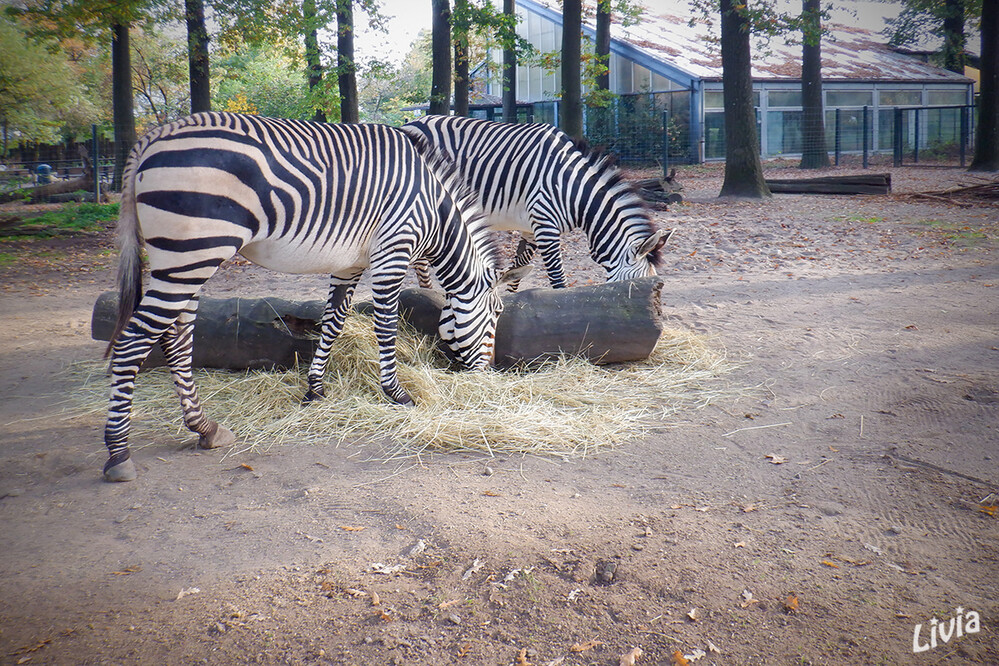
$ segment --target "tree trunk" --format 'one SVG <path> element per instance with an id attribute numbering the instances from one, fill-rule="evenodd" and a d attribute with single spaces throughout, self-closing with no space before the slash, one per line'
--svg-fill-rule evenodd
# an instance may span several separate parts
<path id="1" fill-rule="evenodd" d="M 803 0 L 803 17 L 806 24 L 803 29 L 802 56 L 802 74 L 803 144 L 800 168 L 807 169 L 825 168 L 830 166 L 825 137 L 822 92 L 821 61 L 821 39 L 820 0 Z"/>
<path id="2" fill-rule="evenodd" d="M 469 103 L 470 89 L 468 56 L 469 22 L 469 11 L 468 0 L 455 0 L 455 9 L 452 16 L 453 22 L 454 64 L 454 115 L 466 117 L 469 115 Z"/>
<path id="3" fill-rule="evenodd" d="M 516 92 L 516 82 L 517 60 L 516 51 L 513 43 L 504 43 L 503 54 L 503 68 L 502 77 L 503 89 L 502 93 L 503 109 L 503 122 L 517 123 Z M 515 0 L 504 0 L 503 12 L 512 25 L 515 15 Z"/>
<path id="4" fill-rule="evenodd" d="M 114 22 L 112 26 L 112 96 L 115 149 L 115 167 L 112 188 L 118 192 L 121 188 L 123 170 L 129 154 L 137 139 L 135 125 L 129 31 L 130 26 L 128 22 Z"/>
<path id="5" fill-rule="evenodd" d="M 611 26 L 611 13 L 610 0 L 597 0 L 595 54 L 598 64 L 603 66 L 595 81 L 596 89 L 609 91 L 610 74 L 609 69 L 611 36 L 610 32 Z"/>
<path id="6" fill-rule="evenodd" d="M 432 115 L 448 115 L 450 109 L 451 87 L 451 64 L 450 9 L 449 0 L 432 0 L 433 17 L 432 22 L 432 80 L 428 113 Z"/>
<path id="7" fill-rule="evenodd" d="M 185 9 L 188 37 L 189 74 L 191 107 L 191 113 L 211 111 L 210 88 L 209 37 L 206 27 L 203 0 L 185 0 Z"/>
<path id="8" fill-rule="evenodd" d="M 341 123 L 359 123 L 359 107 L 356 78 L 356 67 L 354 53 L 354 26 L 352 0 L 337 0 L 337 39 L 338 85 L 340 97 Z"/>
<path id="9" fill-rule="evenodd" d="M 979 99 L 979 113 L 974 155 L 970 171 L 999 171 L 999 44 L 999 0 L 984 0 L 982 7 L 981 36 L 981 93 Z"/>
<path id="10" fill-rule="evenodd" d="M 560 108 L 560 128 L 574 139 L 583 139 L 582 103 L 581 98 L 581 0 L 563 0 L 563 22 L 561 64 L 562 92 Z"/>
<path id="11" fill-rule="evenodd" d="M 965 13 L 964 0 L 945 0 L 944 7 L 945 14 L 943 20 L 943 65 L 945 69 L 963 75 L 966 60 L 965 49 L 966 45 L 965 28 Z M 985 4 L 990 0 L 984 0 Z"/>
<path id="12" fill-rule="evenodd" d="M 304 39 L 309 89 L 311 93 L 322 81 L 323 73 L 318 42 L 318 35 L 317 16 L 315 0 L 302 0 L 302 11 L 305 24 L 305 34 Z M 326 122 L 326 115 L 324 109 L 317 104 L 314 110 L 313 120 L 317 122 Z"/>
<path id="13" fill-rule="evenodd" d="M 749 21 L 733 7 L 733 0 L 721 0 L 721 49 L 723 68 L 723 90 L 725 122 L 726 160 L 721 196 L 736 196 L 762 198 L 771 196 L 764 179 L 758 144 L 755 109 L 753 105 Z"/>

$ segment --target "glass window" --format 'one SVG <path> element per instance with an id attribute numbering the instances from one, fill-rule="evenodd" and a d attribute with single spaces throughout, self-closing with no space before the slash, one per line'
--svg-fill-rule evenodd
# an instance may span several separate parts
<path id="1" fill-rule="evenodd" d="M 655 92 L 659 92 L 673 90 L 674 86 L 672 81 L 656 73 L 652 73 L 652 90 Z"/>
<path id="2" fill-rule="evenodd" d="M 618 58 L 617 64 L 618 90 L 622 93 L 629 93 L 636 92 L 633 82 L 633 65 L 632 61 L 625 58 Z"/>
<path id="3" fill-rule="evenodd" d="M 928 90 L 928 105 L 965 105 L 967 102 L 965 90 Z"/>
<path id="4" fill-rule="evenodd" d="M 802 153 L 802 135 L 801 128 L 803 112 L 799 111 L 771 111 L 767 113 L 768 153 L 775 154 Z"/>
<path id="5" fill-rule="evenodd" d="M 651 91 L 651 71 L 644 67 L 636 64 L 634 66 L 634 87 L 637 92 L 647 92 Z"/>
<path id="6" fill-rule="evenodd" d="M 836 122 L 837 114 L 835 110 L 827 110 L 825 120 L 826 138 L 827 146 L 830 150 L 834 150 L 836 138 L 838 132 L 841 151 L 861 151 L 863 147 L 864 128 L 863 109 L 856 109 L 852 110 L 842 109 L 839 113 L 839 128 Z M 868 133 L 872 132 L 873 118 L 870 109 L 868 115 Z"/>
<path id="7" fill-rule="evenodd" d="M 918 106 L 922 103 L 920 90 L 883 90 L 879 92 L 879 102 L 880 106 Z"/>
<path id="8" fill-rule="evenodd" d="M 783 90 L 772 90 L 768 92 L 768 104 L 772 107 L 798 107 L 802 106 L 801 99 L 801 91 Z"/>
<path id="9" fill-rule="evenodd" d="M 871 106 L 873 102 L 873 91 L 826 91 L 826 103 L 827 107 Z"/>
<path id="10" fill-rule="evenodd" d="M 722 91 L 704 91 L 704 101 L 705 109 L 724 109 L 723 93 Z M 760 92 L 753 90 L 753 101 L 754 107 L 759 107 L 760 101 Z"/>

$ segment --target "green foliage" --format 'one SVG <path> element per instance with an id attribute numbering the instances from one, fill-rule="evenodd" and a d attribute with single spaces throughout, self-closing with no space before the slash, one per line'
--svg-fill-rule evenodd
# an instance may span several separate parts
<path id="1" fill-rule="evenodd" d="M 223 111 L 253 113 L 265 116 L 306 120 L 312 118 L 315 99 L 309 92 L 303 69 L 277 47 L 249 46 L 219 58 L 213 64 L 213 108 Z M 335 86 L 335 82 L 324 79 L 327 86 Z M 324 87 L 322 93 L 329 93 L 329 88 Z"/>
<path id="2" fill-rule="evenodd" d="M 140 135 L 148 130 L 186 115 L 190 109 L 190 91 L 186 41 L 172 40 L 158 30 L 141 32 L 131 36 L 133 80 L 136 95 L 135 104 L 136 124 Z"/>
<path id="3" fill-rule="evenodd" d="M 60 140 L 61 118 L 76 104 L 80 96 L 80 88 L 58 50 L 58 45 L 50 40 L 40 42 L 32 40 L 19 22 L 4 16 L 0 18 L 0 89 L 0 123 L 6 127 L 7 135 L 18 139 L 52 143 Z"/>

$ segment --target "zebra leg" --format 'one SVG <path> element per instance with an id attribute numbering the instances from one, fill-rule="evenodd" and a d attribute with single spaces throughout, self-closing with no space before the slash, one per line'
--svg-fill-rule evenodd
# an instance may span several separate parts
<path id="1" fill-rule="evenodd" d="M 433 287 L 431 276 L 429 261 L 425 258 L 421 258 L 414 261 L 413 265 L 418 278 L 418 283 L 421 288 L 430 289 Z"/>
<path id="2" fill-rule="evenodd" d="M 308 389 L 302 400 L 304 404 L 323 399 L 325 395 L 323 380 L 333 343 L 340 334 L 351 303 L 351 299 L 360 277 L 360 274 L 343 280 L 332 275 L 329 296 L 322 320 L 320 337 L 308 373 Z"/>
<path id="3" fill-rule="evenodd" d="M 567 283 L 564 272 L 561 252 L 560 237 L 556 229 L 549 233 L 535 232 L 535 239 L 538 249 L 542 257 L 551 286 L 556 289 L 567 288 Z"/>
<path id="4" fill-rule="evenodd" d="M 200 403 L 192 372 L 193 334 L 198 301 L 196 296 L 187 305 L 171 328 L 167 330 L 160 342 L 173 377 L 175 390 L 180 399 L 185 425 L 199 436 L 198 446 L 203 449 L 211 449 L 234 444 L 236 439 L 231 431 L 205 416 Z"/>
<path id="5" fill-rule="evenodd" d="M 533 260 L 537 246 L 533 241 L 526 236 L 522 236 L 518 244 L 515 258 L 511 268 L 514 269 L 529 265 Z M 513 280 L 508 285 L 508 292 L 515 292 L 519 289 L 520 280 Z"/>
<path id="6" fill-rule="evenodd" d="M 379 348 L 380 384 L 387 396 L 396 403 L 406 406 L 413 406 L 415 402 L 398 382 L 397 371 L 396 346 L 398 319 L 398 304 L 403 281 L 412 255 L 412 247 L 399 247 L 381 257 L 372 257 L 372 264 L 374 312 L 374 329 Z"/>
<path id="7" fill-rule="evenodd" d="M 110 455 L 103 469 L 104 478 L 109 481 L 132 481 L 137 475 L 127 443 L 130 426 L 132 402 L 136 375 L 154 345 L 172 324 L 164 326 L 144 316 L 141 306 L 118 338 L 113 347 L 110 367 L 111 377 L 110 403 L 104 438 Z"/>

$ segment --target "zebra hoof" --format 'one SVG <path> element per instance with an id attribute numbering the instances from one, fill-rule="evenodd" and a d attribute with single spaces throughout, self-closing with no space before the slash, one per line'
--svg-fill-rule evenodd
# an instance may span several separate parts
<path id="1" fill-rule="evenodd" d="M 228 429 L 213 422 L 212 427 L 207 434 L 200 434 L 198 445 L 200 449 L 213 449 L 233 445 L 236 441 L 235 435 Z"/>
<path id="2" fill-rule="evenodd" d="M 137 477 L 137 471 L 133 461 L 129 458 L 117 464 L 109 466 L 106 465 L 103 472 L 104 479 L 109 482 L 126 482 L 135 480 Z"/>
<path id="3" fill-rule="evenodd" d="M 306 393 L 302 399 L 301 404 L 305 406 L 313 402 L 321 401 L 325 399 L 324 393 L 322 390 L 316 391 L 310 388 Z"/>

